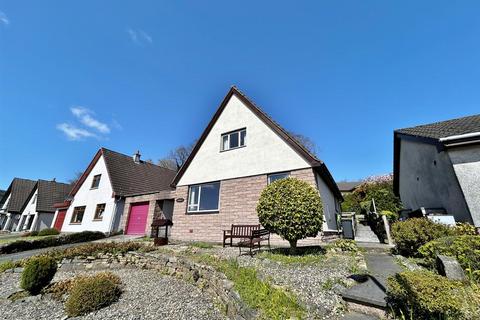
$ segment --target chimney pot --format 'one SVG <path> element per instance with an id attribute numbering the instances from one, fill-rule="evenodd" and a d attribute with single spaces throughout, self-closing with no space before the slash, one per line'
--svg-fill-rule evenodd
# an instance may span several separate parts
<path id="1" fill-rule="evenodd" d="M 140 163 L 141 154 L 140 153 L 138 149 L 137 152 L 133 155 L 133 159 L 135 163 Z"/>

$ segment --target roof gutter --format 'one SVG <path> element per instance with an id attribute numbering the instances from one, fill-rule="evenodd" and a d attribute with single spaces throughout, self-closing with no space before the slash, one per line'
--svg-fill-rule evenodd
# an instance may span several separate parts
<path id="1" fill-rule="evenodd" d="M 440 138 L 439 141 L 442 142 L 447 142 L 455 140 L 465 139 L 476 138 L 480 138 L 480 132 L 473 132 L 475 133 L 470 133 L 458 135 L 449 136 L 449 137 Z"/>

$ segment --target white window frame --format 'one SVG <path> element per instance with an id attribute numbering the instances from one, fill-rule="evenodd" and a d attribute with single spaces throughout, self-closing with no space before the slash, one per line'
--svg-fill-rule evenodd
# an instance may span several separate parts
<path id="1" fill-rule="evenodd" d="M 220 144 L 220 150 L 221 152 L 226 151 L 233 150 L 245 147 L 247 138 L 246 128 L 242 128 L 240 129 L 221 134 Z M 238 135 L 238 145 L 239 146 L 230 148 L 230 136 L 234 134 Z M 242 146 L 241 144 L 241 132 L 245 132 L 244 142 Z M 227 137 L 227 148 L 225 148 L 224 141 L 224 137 Z"/>
<path id="2" fill-rule="evenodd" d="M 189 186 L 188 193 L 187 209 L 187 213 L 193 213 L 191 214 L 200 213 L 207 213 L 218 212 L 220 207 L 220 191 L 221 185 L 220 181 L 214 181 L 216 182 L 211 182 L 200 184 L 193 185 Z M 203 185 L 207 185 L 210 184 L 218 184 L 219 191 L 218 196 L 218 204 L 216 209 L 200 210 L 199 211 L 200 205 L 201 193 L 202 187 Z M 198 187 L 198 203 L 194 204 L 191 204 L 191 200 L 193 199 L 191 192 L 192 188 L 195 188 L 193 187 Z M 198 209 L 196 210 L 191 210 L 190 207 L 194 206 Z"/>
<path id="3" fill-rule="evenodd" d="M 286 171 L 288 172 L 280 172 L 269 174 L 268 173 L 267 180 L 267 185 L 269 185 L 273 182 L 275 181 L 271 181 L 271 177 L 273 176 L 282 175 L 286 175 L 286 177 L 282 178 L 281 179 L 284 179 L 290 177 L 291 173 L 292 172 Z M 279 180 L 280 180 L 280 179 L 276 179 Z"/>

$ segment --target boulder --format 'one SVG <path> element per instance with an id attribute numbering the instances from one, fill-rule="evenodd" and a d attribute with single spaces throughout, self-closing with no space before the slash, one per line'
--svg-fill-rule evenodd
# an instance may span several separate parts
<path id="1" fill-rule="evenodd" d="M 439 274 L 445 276 L 449 279 L 463 281 L 467 279 L 466 278 L 464 271 L 458 261 L 453 257 L 442 255 L 437 255 L 436 260 L 437 270 Z"/>

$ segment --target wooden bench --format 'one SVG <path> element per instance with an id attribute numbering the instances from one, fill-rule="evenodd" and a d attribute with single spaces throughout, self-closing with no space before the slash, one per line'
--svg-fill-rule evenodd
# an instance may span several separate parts
<path id="1" fill-rule="evenodd" d="M 252 257 L 253 253 L 253 250 L 256 249 L 260 250 L 262 241 L 268 241 L 268 247 L 270 251 L 270 233 L 268 230 L 264 229 L 256 229 L 258 230 L 253 230 L 251 236 L 246 239 L 241 241 L 238 244 L 240 256 L 242 253 L 242 247 L 249 248 L 249 253 Z"/>
<path id="2" fill-rule="evenodd" d="M 232 223 L 230 230 L 224 230 L 223 233 L 223 247 L 225 247 L 226 243 L 227 240 L 230 239 L 230 246 L 233 246 L 233 239 L 243 239 L 251 237 L 252 233 L 253 230 L 257 230 L 261 229 L 259 224 L 255 225 L 233 225 Z"/>

